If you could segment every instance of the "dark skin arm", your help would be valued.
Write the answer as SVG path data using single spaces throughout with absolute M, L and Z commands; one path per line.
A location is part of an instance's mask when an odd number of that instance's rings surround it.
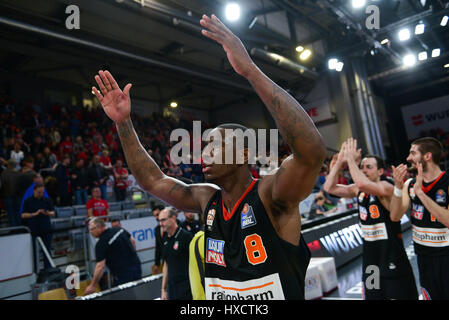
M 291 148 L 293 154 L 283 161 L 280 167 L 261 181 L 259 193 L 264 204 L 268 210 L 274 226 L 279 234 L 283 233 L 284 227 L 291 223 L 295 224 L 298 230 L 299 213 L 297 209 L 299 202 L 310 194 L 326 154 L 325 146 L 322 138 L 312 121 L 305 111 L 295 99 L 265 75 L 252 61 L 241 41 L 214 15 L 210 18 L 204 14 L 200 24 L 207 29 L 202 31 L 203 35 L 221 44 L 227 55 L 229 61 L 237 73 L 248 80 L 271 114 L 281 135 Z
M 95 79 L 101 91 L 101 94 L 94 86 L 92 90 L 102 104 L 103 109 L 110 119 L 115 123 L 125 155 L 128 166 L 139 184 L 143 189 L 178 209 L 202 213 L 210 198 L 218 188 L 210 184 L 196 184 L 188 185 L 174 178 L 165 175 L 160 169 L 156 163 L 143 147 L 138 138 L 133 126 L 130 115 L 131 105 L 129 93 L 132 84 L 127 84 L 122 92 L 112 75 L 107 71 L 100 71 Z

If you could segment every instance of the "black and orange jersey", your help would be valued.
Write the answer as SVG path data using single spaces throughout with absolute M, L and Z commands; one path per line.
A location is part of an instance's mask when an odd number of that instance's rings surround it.
M 411 275 L 413 282 L 414 280 L 412 270 L 404 246 L 402 238 L 401 223 L 392 221 L 390 217 L 390 213 L 382 204 L 378 197 L 360 191 L 358 195 L 359 215 L 359 219 L 362 231 L 363 240 L 363 271 L 367 266 L 372 265 L 378 266 L 380 271 L 381 276 L 386 277 L 391 276 L 391 277 L 407 275 Z M 381 179 L 393 184 L 392 181 L 386 178 Z
M 310 252 L 301 234 L 299 246 L 295 246 L 280 238 L 273 227 L 263 204 L 258 194 L 258 179 L 253 181 L 229 214 L 223 204 L 221 190 L 217 191 L 210 200 L 205 211 L 205 285 L 206 299 L 219 300 L 261 300 L 304 299 L 305 281 L 305 275 L 310 259 Z
M 449 229 L 441 223 L 428 211 L 414 192 L 414 185 L 417 179 L 413 178 L 410 182 L 407 190 L 411 200 L 411 216 L 415 253 L 419 255 L 430 255 L 434 256 L 443 255 L 449 255 Z M 448 196 L 449 190 L 449 176 L 446 172 L 442 172 L 438 178 L 431 182 L 427 183 L 423 182 L 422 189 L 429 197 L 439 205 L 448 208 L 449 202 Z

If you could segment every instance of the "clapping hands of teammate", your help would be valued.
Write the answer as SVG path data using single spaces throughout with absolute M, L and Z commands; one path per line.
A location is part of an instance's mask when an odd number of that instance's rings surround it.
M 419 196 L 419 194 L 423 192 L 422 188 L 423 176 L 423 168 L 422 163 L 417 163 L 416 166 L 417 170 L 416 181 L 413 187 L 416 195 Z
M 236 36 L 213 14 L 210 18 L 206 15 L 203 15 L 200 24 L 208 30 L 202 30 L 203 35 L 221 44 L 227 55 L 229 62 L 238 74 L 246 78 L 248 77 L 252 69 L 255 69 L 256 67 L 245 48 L 240 39 Z
M 392 172 L 395 185 L 397 188 L 402 190 L 404 183 L 405 178 L 407 174 L 407 165 L 403 164 L 400 164 L 400 165 L 396 167 L 394 166 L 390 167 L 392 168 Z
M 93 92 L 99 100 L 105 112 L 110 119 L 116 123 L 120 123 L 129 119 L 131 109 L 129 92 L 132 85 L 128 83 L 122 92 L 117 83 L 109 71 L 104 71 L 100 70 L 98 75 L 94 77 L 101 91 L 101 94 L 96 87 L 92 87 Z

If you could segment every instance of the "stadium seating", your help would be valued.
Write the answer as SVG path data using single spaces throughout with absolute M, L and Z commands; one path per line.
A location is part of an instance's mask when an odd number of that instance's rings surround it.
M 122 208 L 122 204 L 119 202 L 111 202 L 107 203 L 109 204 L 109 211 L 111 212 L 120 211 Z
M 87 216 L 87 210 L 85 205 L 75 205 L 77 206 L 73 206 L 74 212 L 75 210 L 75 215 L 78 216 Z
M 127 210 L 136 208 L 135 207 L 134 202 L 126 201 L 127 202 L 122 202 L 122 210 Z
M 73 207 L 69 206 L 65 207 L 56 207 L 55 209 L 56 213 L 56 217 L 59 218 L 68 218 L 73 216 L 74 215 L 74 211 Z

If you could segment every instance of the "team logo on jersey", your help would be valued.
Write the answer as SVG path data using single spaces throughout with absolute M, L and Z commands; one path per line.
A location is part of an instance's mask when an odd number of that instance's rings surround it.
M 359 202 L 362 202 L 365 196 L 365 193 L 363 192 L 361 192 L 358 199 L 359 199 Z
M 225 267 L 226 266 L 224 258 L 224 249 L 225 241 L 213 239 L 211 238 L 207 238 L 206 249 L 206 263 L 210 263 Z
M 174 244 L 173 248 L 174 250 L 178 250 L 179 246 L 179 242 L 177 240 Z
M 364 221 L 366 221 L 368 216 L 366 208 L 362 206 L 359 206 L 359 211 L 360 219 Z
M 412 205 L 411 216 L 418 220 L 422 220 L 424 211 L 424 206 L 422 205 L 415 204 L 413 203 Z
M 213 223 L 215 217 L 216 211 L 215 209 L 210 209 L 208 212 L 206 220 L 206 223 L 209 229 L 210 230 Z
M 414 186 L 411 186 L 409 190 L 409 194 L 411 198 L 411 199 L 415 199 L 416 195 L 415 193 Z
M 436 199 L 435 199 L 437 203 L 443 203 L 443 205 L 446 201 L 446 193 L 443 191 L 445 190 L 439 189 L 436 194 Z
M 250 206 L 246 203 L 245 203 L 241 212 L 241 228 L 243 229 L 252 226 L 256 224 L 256 220 L 255 217 L 254 212 L 251 206 Z
M 372 203 L 376 201 L 375 197 L 372 195 L 370 195 L 369 200 L 370 198 L 369 203 Z

